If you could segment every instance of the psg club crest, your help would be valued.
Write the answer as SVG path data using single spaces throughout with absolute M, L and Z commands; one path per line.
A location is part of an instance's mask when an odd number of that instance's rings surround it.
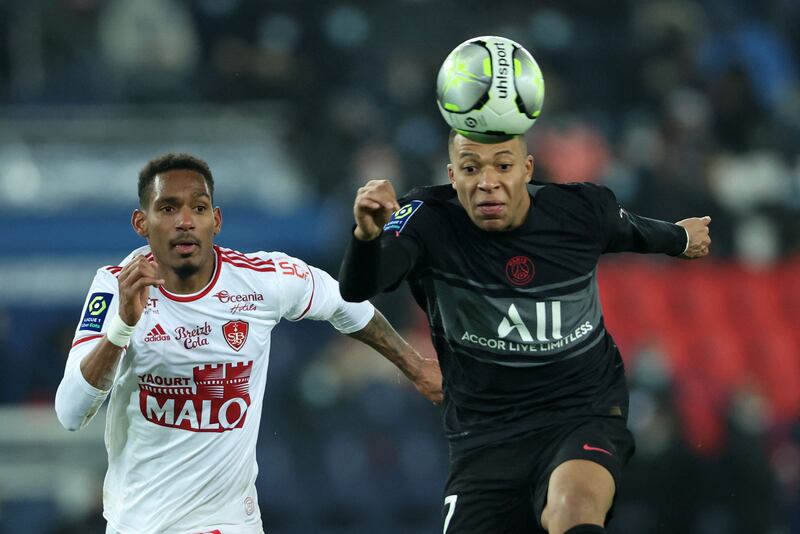
M 527 256 L 515 256 L 508 260 L 505 270 L 507 278 L 512 284 L 519 286 L 527 285 L 534 278 L 535 270 L 533 263 Z
M 246 341 L 249 329 L 249 325 L 247 322 L 238 320 L 226 322 L 222 327 L 223 334 L 226 341 L 231 348 L 238 352 L 242 348 Z

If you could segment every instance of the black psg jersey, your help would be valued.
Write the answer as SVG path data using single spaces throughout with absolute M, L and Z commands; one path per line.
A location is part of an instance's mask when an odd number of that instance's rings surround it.
M 401 209 L 394 213 L 379 239 L 365 243 L 352 238 L 340 274 L 340 288 L 346 300 L 362 300 L 397 287 L 405 278 L 415 299 L 426 314 L 444 378 L 444 422 L 446 434 L 454 445 L 473 446 L 585 414 L 627 417 L 627 390 L 621 356 L 604 325 L 595 273 L 600 255 L 606 252 L 646 252 L 679 255 L 685 250 L 688 235 L 681 226 L 634 215 L 621 208 L 609 188 L 586 183 L 528 185 L 532 208 L 521 226 L 508 232 L 483 231 L 471 221 L 449 185 L 415 189 L 400 201 Z

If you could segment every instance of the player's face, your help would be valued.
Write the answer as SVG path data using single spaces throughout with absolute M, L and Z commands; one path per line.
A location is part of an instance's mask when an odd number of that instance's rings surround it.
M 527 190 L 527 185 L 531 180 L 533 168 L 533 158 L 528 154 L 524 139 L 519 137 L 498 144 L 486 144 L 475 142 L 461 135 L 456 135 L 450 147 L 450 158 L 451 162 L 448 166 L 448 174 L 453 187 L 457 192 L 458 199 L 474 223 L 483 230 L 492 231 L 508 231 L 520 226 L 526 218 L 530 205 L 530 197 Z
M 157 175 L 154 179 L 148 205 L 142 210 L 135 210 L 133 218 L 133 225 L 137 232 L 147 239 L 154 255 L 161 267 L 170 269 L 184 279 L 202 270 L 213 268 L 213 238 L 221 229 L 221 214 L 219 208 L 212 208 L 210 192 L 204 178 L 200 173 L 189 170 L 173 170 Z

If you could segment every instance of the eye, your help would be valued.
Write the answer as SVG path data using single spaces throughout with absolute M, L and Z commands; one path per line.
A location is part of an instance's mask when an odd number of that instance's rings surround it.
M 163 212 L 164 213 L 170 213 L 174 212 L 174 207 L 170 206 L 162 206 L 159 211 Z
M 467 165 L 462 167 L 462 171 L 463 170 L 465 174 L 473 174 L 477 171 L 477 167 L 472 165 Z
M 199 205 L 195 207 L 195 209 L 198 213 L 202 213 L 206 211 L 207 209 L 208 208 L 204 205 Z
M 513 164 L 509 163 L 502 163 L 498 165 L 498 166 L 500 170 L 506 172 L 511 170 L 513 166 Z

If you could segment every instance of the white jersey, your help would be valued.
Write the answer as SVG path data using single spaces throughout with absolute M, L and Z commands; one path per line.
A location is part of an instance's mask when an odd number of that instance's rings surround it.
M 209 285 L 194 295 L 177 295 L 160 288 L 151 288 L 148 303 L 123 355 L 110 396 L 105 435 L 109 466 L 104 485 L 104 515 L 112 528 L 123 534 L 167 533 L 188 534 L 215 532 L 222 534 L 246 534 L 263 532 L 254 481 L 257 475 L 256 450 L 269 358 L 271 329 L 283 318 L 328 320 L 343 334 L 360 330 L 372 319 L 375 310 L 369 303 L 353 304 L 342 301 L 337 282 L 325 272 L 278 252 L 241 253 L 215 246 L 215 270 Z M 120 265 L 99 269 L 92 284 L 74 340 L 56 404 L 68 404 L 66 381 L 79 381 L 84 391 L 95 390 L 83 377 L 77 366 L 101 339 L 119 304 L 117 274 L 138 254 L 150 255 L 149 247 L 143 247 L 130 254 Z M 95 413 L 87 413 L 75 426 L 83 426 Z

